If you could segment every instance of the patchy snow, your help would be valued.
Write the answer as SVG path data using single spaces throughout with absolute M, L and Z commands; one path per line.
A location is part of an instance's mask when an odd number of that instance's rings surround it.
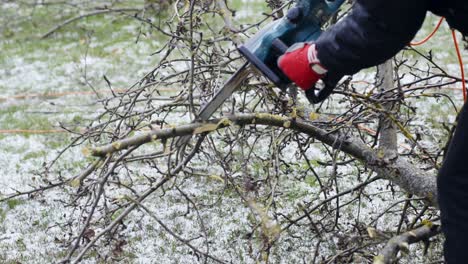
M 44 50 L 36 50 L 30 53 L 13 52 L 0 58 L 0 89 L 2 98 L 21 94 L 80 91 L 91 91 L 84 77 L 86 67 L 87 80 L 100 89 L 107 87 L 101 76 L 106 75 L 115 88 L 126 88 L 154 66 L 159 56 L 148 56 L 157 49 L 158 41 L 133 43 L 134 40 L 113 43 L 105 46 L 93 37 L 89 49 L 102 48 L 103 54 L 85 56 L 85 47 L 77 41 L 59 47 L 74 54 L 58 54 Z M 0 259 L 11 262 L 40 263 L 55 261 L 63 257 L 65 240 L 69 239 L 68 227 L 63 225 L 71 218 L 78 222 L 81 212 L 72 210 L 58 200 L 68 201 L 68 194 L 76 190 L 69 186 L 65 188 L 45 192 L 33 197 L 14 198 L 17 204 L 0 203 Z M 240 198 L 230 194 L 222 182 L 204 177 L 187 177 L 182 183 L 177 182 L 187 195 L 206 205 L 200 212 L 209 235 L 210 253 L 219 258 L 237 260 L 241 263 L 256 263 L 255 257 L 250 252 L 249 244 L 257 248 L 260 242 L 248 239 L 253 223 L 251 210 Z M 49 180 L 55 180 L 57 175 L 40 174 L 43 163 L 51 160 L 70 139 L 68 135 L 60 134 L 29 135 L 24 134 L 0 134 L 0 197 L 20 191 L 30 190 L 31 186 L 44 185 Z M 134 255 L 128 258 L 134 263 L 194 263 L 200 260 L 186 247 L 174 239 L 152 219 L 141 211 L 134 211 L 125 222 L 126 228 L 122 233 L 128 241 L 123 251 Z M 72 95 L 56 98 L 29 98 L 22 100 L 10 98 L 1 102 L 0 110 L 18 109 L 0 116 L 0 129 L 17 127 L 21 121 L 36 115 L 48 120 L 52 125 L 46 129 L 56 129 L 60 122 L 70 123 L 77 122 L 74 118 L 92 119 L 102 110 L 95 97 L 86 95 Z M 198 218 L 193 209 L 187 214 L 187 202 L 172 188 L 163 196 L 158 191 L 143 203 L 170 228 L 202 250 L 206 249 L 204 237 L 196 237 L 202 233 Z M 278 201 L 278 211 L 289 216 L 297 211 L 299 204 L 307 204 L 311 207 L 321 202 L 318 196 L 319 186 L 312 181 L 299 181 L 294 178 L 313 176 L 302 168 L 292 168 L 289 173 L 281 173 L 278 183 L 281 192 Z M 445 136 L 441 131 L 427 127 L 427 121 L 453 123 L 455 114 L 453 108 L 445 99 L 409 99 L 416 108 L 417 114 L 411 128 L 411 132 L 420 132 L 424 137 L 419 143 L 424 147 L 430 149 L 434 147 L 434 140 Z M 379 181 L 368 186 L 365 191 L 372 199 L 360 201 L 361 207 L 349 206 L 341 211 L 343 229 L 358 222 L 369 223 L 370 217 L 404 196 L 400 193 L 393 194 L 385 182 Z M 304 259 L 311 261 L 317 241 L 314 233 L 305 225 L 291 228 L 292 236 L 282 236 L 272 253 L 275 263 L 298 263 Z M 245 169 L 249 174 L 262 179 L 261 171 L 275 175 L 273 166 L 259 162 L 263 158 L 269 157 L 273 147 L 267 139 L 261 139 L 255 150 L 257 156 Z M 88 163 L 78 147 L 64 154 L 57 166 L 62 177 L 71 177 L 84 168 Z M 337 172 L 338 186 L 342 191 L 359 183 L 358 176 L 363 180 L 368 175 L 358 175 L 353 166 L 340 166 Z M 147 164 L 136 163 L 129 166 L 138 173 L 131 178 L 138 183 L 134 188 L 139 191 L 146 189 L 143 175 L 156 178 L 160 176 Z M 207 175 L 223 175 L 223 168 L 201 157 L 196 157 L 192 167 Z M 338 251 L 337 244 L 348 235 L 343 230 L 334 234 L 328 234 L 324 237 L 323 256 Z M 457 77 L 460 69 L 449 52 L 437 52 L 435 59 L 442 61 L 446 70 Z M 376 220 L 376 227 L 382 230 L 394 230 L 400 219 L 391 214 Z M 296 144 L 287 144 L 280 154 L 283 160 L 300 160 Z M 306 155 L 311 161 L 324 161 L 326 153 L 322 146 L 307 148 Z M 242 0 L 243 5 L 236 17 L 244 19 L 257 14 L 247 0 Z M 352 80 L 373 82 L 374 73 L 371 69 L 356 74 Z M 331 166 L 317 166 L 316 171 L 327 182 L 333 173 Z M 338 96 L 330 100 L 333 113 L 343 112 L 344 105 L 340 105 Z M 190 116 L 174 116 L 172 120 L 177 124 L 190 122 Z M 79 39 L 80 33 L 66 31 L 61 33 L 61 37 Z M 111 196 L 122 197 L 130 193 L 114 187 Z M 138 27 L 134 24 L 122 27 L 125 32 L 135 33 Z M 236 181 L 245 176 L 239 167 L 232 176 Z M 352 193 L 342 198 L 341 203 L 351 202 L 357 193 Z M 17 9 L 17 3 L 2 3 L 2 8 Z M 186 64 L 174 65 L 175 70 L 188 69 Z M 413 82 L 413 77 L 406 75 L 401 83 Z M 357 89 L 369 89 L 368 85 L 356 84 Z M 1 39 L 0 47 L 13 41 Z M 83 260 L 83 263 L 95 263 L 95 258 Z M 337 189 L 330 189 L 328 195 L 336 195 Z M 120 32 L 111 32 L 112 38 L 117 38 Z M 123 181 L 128 180 L 125 175 L 119 175 Z M 88 22 L 87 27 L 95 26 L 94 22 Z M 141 150 L 150 152 L 153 146 Z M 407 143 L 401 136 L 398 142 Z M 455 102 L 461 106 L 461 98 Z M 35 123 L 30 127 L 41 127 Z

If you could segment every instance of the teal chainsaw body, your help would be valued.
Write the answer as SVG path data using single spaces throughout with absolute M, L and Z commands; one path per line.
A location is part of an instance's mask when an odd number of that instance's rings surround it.
M 252 65 L 277 86 L 282 89 L 285 89 L 292 83 L 282 72 L 277 65 L 277 61 L 280 56 L 285 53 L 289 46 L 299 42 L 307 42 L 316 40 L 322 32 L 322 27 L 338 10 L 345 0 L 298 0 L 296 5 L 288 11 L 286 16 L 271 23 L 261 30 L 252 38 L 239 48 L 240 53 L 246 58 L 247 62 L 234 73 L 226 82 L 200 110 L 197 118 L 201 120 L 208 120 L 211 116 L 242 83 L 247 77 Z M 331 93 L 337 82 L 325 76 L 323 80 L 324 87 L 319 90 L 313 87 L 305 92 L 306 96 L 311 103 L 317 103 L 322 101 Z
M 292 83 L 281 71 L 277 65 L 277 61 L 280 56 L 285 53 L 289 46 L 299 42 L 308 42 L 317 40 L 321 34 L 323 25 L 336 13 L 345 0 L 336 0 L 332 1 L 322 0 L 298 0 L 296 6 L 288 10 L 287 15 L 282 18 L 272 22 L 260 31 L 243 45 L 239 47 L 240 53 L 266 77 L 278 87 L 284 89 Z M 325 86 L 319 91 L 313 87 L 305 92 L 307 97 L 312 103 L 317 103 L 325 99 L 331 92 L 337 83 L 329 82 L 325 79 L 323 80 Z

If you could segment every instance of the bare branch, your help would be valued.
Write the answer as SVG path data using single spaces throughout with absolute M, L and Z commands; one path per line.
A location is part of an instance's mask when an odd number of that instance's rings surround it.
M 409 245 L 415 243 L 422 241 L 428 241 L 428 239 L 439 234 L 441 231 L 440 226 L 430 223 L 415 229 L 394 237 L 390 239 L 386 246 L 383 248 L 379 255 L 374 258 L 374 264 L 390 264 L 394 262 L 399 251 L 407 253 L 409 252 Z
M 83 14 L 66 20 L 61 23 L 48 31 L 48 32 L 42 35 L 41 38 L 43 39 L 48 37 L 58 30 L 67 25 L 76 21 L 84 18 L 87 17 L 98 15 L 110 13 L 114 13 L 133 12 L 141 12 L 142 10 L 143 9 L 129 8 L 121 8 L 119 9 L 110 9 L 98 10 Z

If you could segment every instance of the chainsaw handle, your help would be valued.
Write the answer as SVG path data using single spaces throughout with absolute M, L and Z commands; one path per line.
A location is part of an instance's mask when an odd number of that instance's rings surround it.
M 326 99 L 332 92 L 336 86 L 337 82 L 326 76 L 322 79 L 324 86 L 322 89 L 318 90 L 315 85 L 311 88 L 305 91 L 306 98 L 307 98 L 310 103 L 315 104 L 319 103 Z
M 279 38 L 275 38 L 272 42 L 272 46 L 274 50 L 281 54 L 285 54 L 289 47 L 280 39 Z

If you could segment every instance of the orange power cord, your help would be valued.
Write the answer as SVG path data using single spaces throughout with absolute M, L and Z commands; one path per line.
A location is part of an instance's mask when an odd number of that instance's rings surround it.
M 438 30 L 445 18 L 443 17 L 441 17 L 438 23 L 432 32 L 422 40 L 417 42 L 412 42 L 408 45 L 413 46 L 417 46 L 421 45 L 425 43 L 434 36 L 434 35 Z
M 463 96 L 465 103 L 467 99 L 467 94 L 465 78 L 464 71 L 464 66 L 457 39 L 455 30 L 452 29 L 452 35 L 459 62 L 460 69 L 461 73 L 462 84 L 463 92 Z
M 464 72 L 464 67 L 462 58 L 457 39 L 455 30 L 452 29 L 452 35 L 454 44 L 458 59 L 461 73 L 463 97 L 465 103 L 467 99 L 467 94 L 465 77 Z M 438 23 L 432 32 L 422 40 L 417 42 L 412 42 L 408 45 L 413 46 L 417 46 L 425 43 L 434 36 L 434 34 L 439 30 L 440 26 L 444 20 L 444 17 L 441 17 Z

